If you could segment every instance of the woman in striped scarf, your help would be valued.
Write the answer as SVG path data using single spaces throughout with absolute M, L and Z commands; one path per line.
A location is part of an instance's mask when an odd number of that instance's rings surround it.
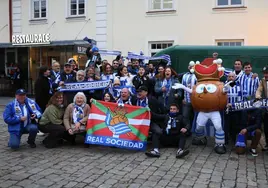
M 158 101 L 164 104 L 165 108 L 168 110 L 171 104 L 175 102 L 176 104 L 176 102 L 178 103 L 181 98 L 183 93 L 181 89 L 178 90 L 172 89 L 172 85 L 176 84 L 174 83 L 179 83 L 178 79 L 176 77 L 176 73 L 170 67 L 166 67 L 164 73 L 164 75 L 163 79 L 159 79 L 156 81 L 155 88 L 155 92 L 158 97 Z

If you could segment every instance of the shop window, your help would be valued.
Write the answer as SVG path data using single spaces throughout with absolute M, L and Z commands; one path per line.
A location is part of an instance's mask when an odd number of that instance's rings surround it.
M 85 16 L 85 6 L 86 8 L 85 3 L 86 5 L 85 1 L 87 0 L 68 0 L 68 16 L 70 17 Z
M 161 11 L 170 10 L 174 10 L 174 0 L 149 0 L 149 10 L 152 11 L 159 11 L 157 10 Z
M 216 0 L 216 6 L 219 7 L 235 7 L 240 6 L 238 7 L 244 6 L 244 0 Z
M 149 55 L 152 56 L 156 54 L 158 52 L 166 48 L 173 46 L 173 41 L 168 41 L 170 42 L 149 42 Z
M 216 45 L 219 46 L 243 46 L 244 44 L 244 40 L 216 40 Z
M 47 17 L 47 0 L 32 0 L 31 7 L 32 15 L 32 19 L 46 19 Z

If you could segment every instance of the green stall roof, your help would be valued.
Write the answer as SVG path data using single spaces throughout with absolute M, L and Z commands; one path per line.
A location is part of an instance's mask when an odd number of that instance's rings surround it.
M 227 68 L 232 68 L 235 60 L 238 59 L 242 60 L 243 62 L 248 61 L 252 63 L 253 67 L 253 72 L 256 72 L 260 74 L 263 67 L 268 65 L 268 46 L 189 46 L 184 46 L 176 45 L 165 49 L 155 54 L 155 57 L 165 54 L 171 55 L 172 66 L 178 73 L 187 71 L 188 63 L 193 60 L 194 61 L 203 61 L 206 57 L 211 57 L 214 52 L 218 52 L 218 58 L 221 58 L 223 61 L 223 66 Z

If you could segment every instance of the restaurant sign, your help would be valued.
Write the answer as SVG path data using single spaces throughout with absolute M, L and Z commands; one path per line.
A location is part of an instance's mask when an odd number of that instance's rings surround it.
M 86 54 L 87 48 L 82 46 L 77 46 L 77 53 L 80 54 Z
M 48 44 L 52 41 L 51 40 L 50 34 L 27 34 L 25 35 L 12 35 L 12 45 L 25 45 L 42 44 Z

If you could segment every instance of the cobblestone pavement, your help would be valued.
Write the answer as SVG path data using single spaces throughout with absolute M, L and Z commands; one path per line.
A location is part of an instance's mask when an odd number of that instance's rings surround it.
M 250 187 L 267 188 L 268 162 L 268 154 L 262 152 L 256 159 L 249 155 L 238 156 L 232 152 L 229 147 L 227 154 L 221 155 L 215 154 L 212 145 L 205 147 L 198 147 L 190 146 L 190 154 L 184 159 L 175 159 L 176 148 L 160 149 L 162 156 L 158 159 L 147 158 L 142 152 L 136 152 L 106 147 L 93 146 L 89 148 L 84 148 L 82 143 L 75 146 L 64 145 L 63 147 L 54 149 L 47 149 L 41 144 L 41 140 L 45 137 L 38 137 L 37 142 L 37 148 L 33 149 L 29 148 L 26 143 L 26 138 L 25 134 L 22 139 L 22 145 L 19 151 L 11 151 L 7 146 L 8 135 L 6 125 L 4 125 L 2 117 L 3 108 L 0 108 L 0 180 L 0 187 L 8 187 L 17 188 L 21 187 L 34 188 L 53 187 L 51 188 L 64 187 L 88 187 L 92 188 L 97 187 L 103 188 L 110 187 L 129 187 L 133 188 L 140 187 L 153 187 L 157 188 L 168 187 L 194 187 L 198 188 L 207 187 L 213 187 L 217 188 L 224 187 Z

